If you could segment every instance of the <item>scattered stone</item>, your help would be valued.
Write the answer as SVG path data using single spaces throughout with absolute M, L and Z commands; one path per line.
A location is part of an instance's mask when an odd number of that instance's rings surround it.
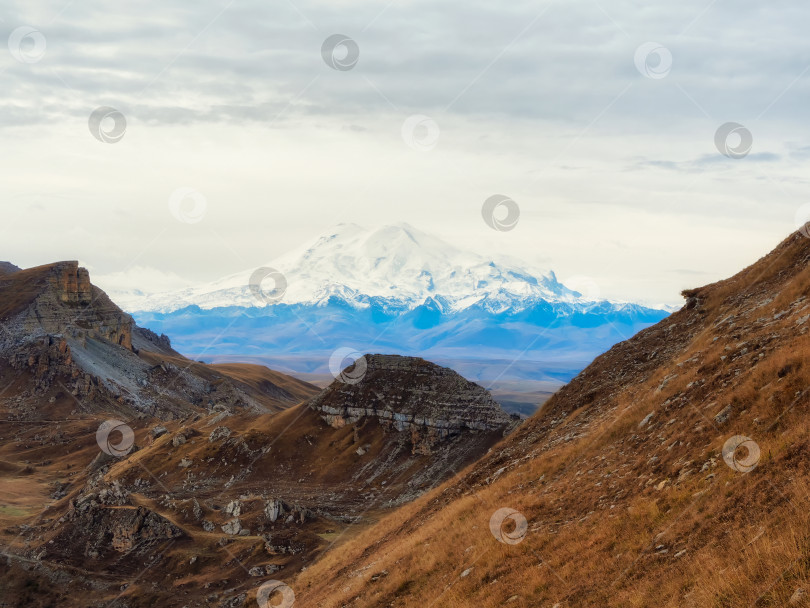
M 789 601 L 789 605 L 798 605 L 804 601 L 806 597 L 807 593 L 804 588 L 798 587 L 794 592 Z
M 242 529 L 240 519 L 236 518 L 221 526 L 221 528 L 226 534 L 231 535 L 237 535 Z
M 715 415 L 714 419 L 717 424 L 723 424 L 728 421 L 731 415 L 732 410 L 732 406 L 729 404 L 724 408 L 717 414 Z
M 217 427 L 213 430 L 211 432 L 209 436 L 209 442 L 213 442 L 222 439 L 226 439 L 231 436 L 231 432 L 229 428 L 223 426 Z
M 273 522 L 277 521 L 278 518 L 284 514 L 284 507 L 282 501 L 277 499 L 272 499 L 267 502 L 265 508 L 265 514 L 270 521 Z
M 387 570 L 383 570 L 382 572 L 376 573 L 370 577 L 371 582 L 376 582 L 381 578 L 387 577 L 389 573 Z
M 199 520 L 202 516 L 203 512 L 201 507 L 199 503 L 195 497 L 193 501 L 192 511 L 195 518 L 195 519 Z
M 173 447 L 178 447 L 186 443 L 189 438 L 190 438 L 197 433 L 194 429 L 188 427 L 184 427 L 173 437 L 172 442 Z

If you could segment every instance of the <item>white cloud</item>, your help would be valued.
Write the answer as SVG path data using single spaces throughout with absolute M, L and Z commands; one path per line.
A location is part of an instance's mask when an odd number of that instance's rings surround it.
M 396 2 L 387 6 L 374 2 L 152 2 L 112 7 L 97 0 L 60 6 L 28 0 L 9 4 L 1 26 L 6 36 L 19 25 L 35 26 L 47 38 L 47 51 L 39 62 L 25 64 L 0 51 L 5 94 L 0 102 L 0 136 L 5 136 L 1 235 L 10 259 L 22 266 L 80 257 L 119 286 L 208 280 L 266 262 L 340 220 L 368 224 L 404 221 L 481 252 L 510 254 L 568 275 L 591 276 L 608 298 L 677 302 L 682 288 L 720 278 L 756 260 L 791 230 L 796 210 L 805 203 L 810 49 L 805 34 L 810 4 L 773 9 L 752 0 L 711 4 L 690 0 L 662 7 L 625 0 L 610 2 Z M 519 226 L 509 233 L 494 233 L 480 219 L 480 204 L 495 192 L 511 196 L 522 206 Z M 715 129 L 728 121 L 742 122 L 754 135 L 753 151 L 742 160 L 727 159 L 714 148 Z M 118 144 L 103 144 L 89 134 L 88 115 L 100 105 L 116 107 L 127 117 L 127 133 Z M 356 68 L 343 72 L 330 69 L 321 58 L 321 42 L 336 31 L 354 37 L 361 52 Z M 441 131 L 437 146 L 426 154 L 409 148 L 400 136 L 403 122 L 414 113 L 430 116 Z M 198 224 L 182 224 L 171 215 L 167 200 L 180 187 L 191 187 L 206 197 L 206 215 Z M 633 64 L 637 48 L 650 40 L 667 47 L 673 66 L 665 78 L 646 79 Z M 156 273 L 125 271 L 128 267 L 161 269 Z
M 193 283 L 176 274 L 151 267 L 139 266 L 130 267 L 124 270 L 108 273 L 97 273 L 93 265 L 80 260 L 80 265 L 86 267 L 91 274 L 91 279 L 93 283 L 105 291 L 122 308 L 128 308 L 129 303 L 139 301 L 143 296 L 152 294 L 179 290 L 191 286 Z

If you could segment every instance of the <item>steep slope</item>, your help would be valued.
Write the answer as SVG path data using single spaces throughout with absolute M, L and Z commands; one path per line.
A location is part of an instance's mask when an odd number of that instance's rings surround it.
M 810 570 L 810 514 L 807 509 L 810 474 L 808 332 L 810 325 L 810 241 L 797 232 L 760 261 L 730 279 L 685 293 L 686 306 L 670 317 L 605 353 L 546 403 L 542 410 L 460 477 L 397 512 L 317 562 L 293 583 L 299 601 L 306 606 L 560 606 L 761 606 L 806 605 Z
M 103 291 L 91 284 L 88 273 L 75 262 L 60 263 L 0 274 L 0 376 L 4 382 L 25 375 L 31 385 L 25 395 L 34 398 L 57 398 L 57 393 L 67 394 L 77 401 L 80 409 L 90 410 L 101 407 L 132 415 L 155 415 L 167 418 L 200 412 L 219 403 L 236 404 L 258 411 L 277 411 L 298 403 L 316 392 L 316 388 L 297 381 L 286 380 L 292 392 L 272 383 L 280 375 L 265 372 L 260 384 L 244 382 L 187 359 L 173 350 L 167 337 L 136 326 L 131 316 L 120 310 Z
M 19 267 L 6 261 L 0 261 L 0 274 L 11 274 L 20 270 L 22 270 Z

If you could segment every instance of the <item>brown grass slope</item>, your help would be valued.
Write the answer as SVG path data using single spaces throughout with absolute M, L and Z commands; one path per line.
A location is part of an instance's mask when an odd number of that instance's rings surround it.
M 252 388 L 255 392 L 267 395 L 275 395 L 279 401 L 285 401 L 290 402 L 290 397 L 296 403 L 306 400 L 320 392 L 319 388 L 309 383 L 268 368 L 262 365 L 244 363 L 211 364 L 208 367 L 241 383 Z
M 67 395 L 57 394 L 52 402 L 46 395 L 37 408 L 42 420 L 0 421 L 0 556 L 0 596 L 12 605 L 113 606 L 238 606 L 240 597 L 255 593 L 269 567 L 273 578 L 289 582 L 321 552 L 350 538 L 385 515 L 481 457 L 502 436 L 502 432 L 471 432 L 447 440 L 427 454 L 412 452 L 411 434 L 383 428 L 374 418 L 332 429 L 306 402 L 280 412 L 257 415 L 247 410 L 218 408 L 180 420 L 160 421 L 161 434 L 151 432 L 159 421 L 152 419 L 129 419 L 137 448 L 120 461 L 102 455 L 94 434 L 103 417 L 77 416 Z M 158 525 L 159 538 L 130 547 L 121 545 L 141 509 L 147 518 L 177 527 L 177 534 L 167 539 L 164 524 Z M 276 521 L 269 518 L 266 508 L 270 500 L 282 501 L 284 512 Z M 246 382 L 259 380 L 265 374 L 248 365 L 239 376 Z M 236 534 L 222 529 L 237 518 L 241 529 Z M 237 500 L 241 507 L 237 517 L 227 508 Z M 9 413 L 3 409 L 8 401 L 0 394 L 0 418 Z M 97 509 L 83 512 L 79 505 L 100 503 Z M 47 583 L 52 577 L 61 580 L 58 587 Z
M 809 402 L 810 240 L 794 233 L 767 256 L 730 279 L 687 292 L 684 309 L 608 351 L 547 402 L 538 414 L 463 474 L 326 555 L 293 582 L 299 605 L 369 607 L 392 606 L 450 607 L 539 606 L 710 606 L 721 607 L 805 605 L 810 565 L 810 511 L 807 498 L 810 469 Z M 737 434 L 752 438 L 762 451 L 757 467 L 746 474 L 726 465 L 720 453 L 726 441 Z M 527 520 L 526 536 L 516 544 L 499 543 L 490 529 L 490 516 L 503 506 L 519 511 Z M 502 532 L 515 533 L 509 523 Z

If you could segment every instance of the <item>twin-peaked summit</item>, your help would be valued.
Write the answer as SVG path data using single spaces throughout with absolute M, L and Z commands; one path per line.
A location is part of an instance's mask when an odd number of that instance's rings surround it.
M 512 260 L 505 262 L 485 257 L 471 250 L 464 250 L 405 223 L 369 229 L 353 224 L 341 224 L 323 233 L 308 243 L 268 262 L 266 266 L 279 270 L 285 276 L 285 291 L 278 303 L 318 305 L 336 297 L 355 307 L 366 309 L 374 299 L 386 300 L 392 306 L 408 310 L 423 304 L 427 299 L 438 299 L 450 310 L 463 310 L 484 300 L 494 309 L 523 308 L 530 302 L 539 299 L 547 301 L 580 301 L 581 295 L 558 282 L 553 272 L 533 269 Z M 214 282 L 175 292 L 134 298 L 125 296 L 121 301 L 130 310 L 168 313 L 189 306 L 198 306 L 203 309 L 233 306 L 264 307 L 268 303 L 255 297 L 249 286 L 253 269 L 247 269 Z

